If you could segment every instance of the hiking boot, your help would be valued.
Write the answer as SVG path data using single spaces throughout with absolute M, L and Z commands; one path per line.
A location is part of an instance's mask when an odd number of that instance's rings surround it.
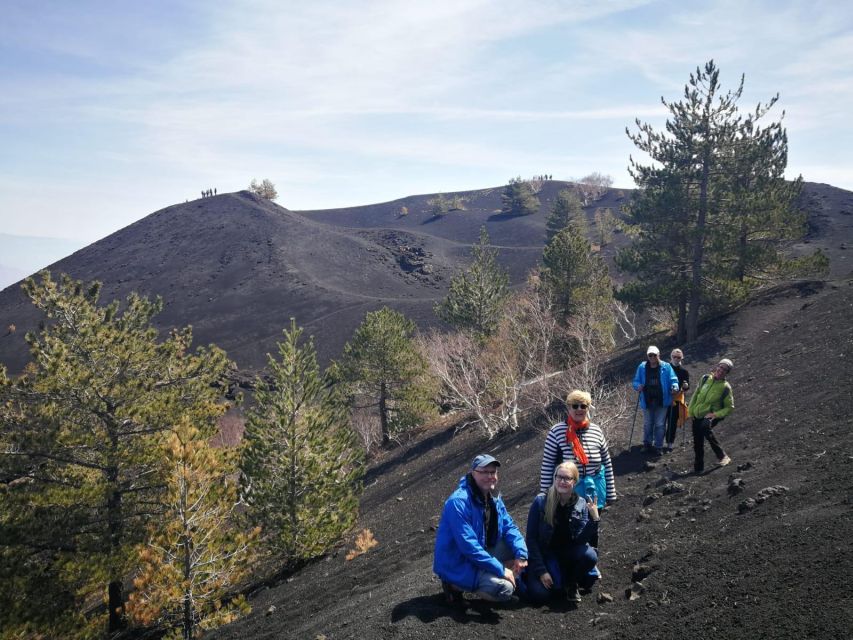
M 642 452 L 648 454 L 654 452 L 654 447 L 650 444 L 646 444 L 644 443 L 642 448 Z
M 579 592 L 576 584 L 570 584 L 565 587 L 565 592 L 566 600 L 571 603 L 578 603 L 582 602 L 582 598 Z
M 464 604 L 464 598 L 463 593 L 450 583 L 443 580 L 441 584 L 445 602 L 450 605 Z
M 730 457 L 728 455 L 724 455 L 724 456 L 719 462 L 719 464 L 722 468 L 722 466 L 726 466 L 730 464 L 732 462 Z

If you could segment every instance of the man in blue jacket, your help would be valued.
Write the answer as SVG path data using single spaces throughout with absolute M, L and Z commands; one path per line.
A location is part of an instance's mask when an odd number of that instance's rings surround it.
M 472 592 L 484 599 L 498 602 L 510 600 L 516 588 L 516 579 L 527 564 L 528 553 L 524 538 L 508 513 L 502 499 L 496 491 L 499 463 L 492 455 L 480 454 L 472 462 L 471 471 L 460 480 L 456 489 L 445 502 L 436 537 L 433 569 L 440 579 L 447 600 L 452 603 L 462 601 L 462 591 Z
M 679 384 L 677 376 L 669 363 L 661 361 L 659 349 L 653 345 L 648 347 L 646 359 L 638 365 L 633 381 L 633 387 L 639 394 L 639 401 L 644 411 L 644 427 L 643 446 L 645 452 L 661 454 L 663 445 L 665 429 L 665 423 L 672 400 L 673 394 L 679 390 Z

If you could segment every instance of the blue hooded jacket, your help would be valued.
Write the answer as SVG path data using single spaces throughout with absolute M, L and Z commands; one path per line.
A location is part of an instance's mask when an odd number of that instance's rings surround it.
M 475 591 L 479 569 L 500 577 L 504 576 L 504 565 L 486 550 L 486 533 L 484 529 L 484 511 L 486 507 L 476 486 L 469 486 L 469 476 L 465 476 L 460 481 L 456 489 L 445 502 L 436 537 L 433 569 L 440 579 L 467 591 Z M 500 496 L 493 496 L 497 517 L 497 537 L 505 542 L 517 559 L 527 559 L 528 553 L 524 538 L 508 513 Z
M 669 363 L 661 361 L 658 366 L 661 386 L 663 397 L 663 407 L 669 407 L 672 403 L 672 393 L 680 388 L 677 376 Z M 633 381 L 633 386 L 634 390 L 638 390 L 639 386 L 646 384 L 646 370 L 648 361 L 644 360 L 637 368 Z M 645 393 L 640 393 L 640 405 L 644 410 L 646 407 Z

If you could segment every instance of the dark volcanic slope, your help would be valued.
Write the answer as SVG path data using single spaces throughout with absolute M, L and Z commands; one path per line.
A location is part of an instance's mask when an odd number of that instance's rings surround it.
M 552 180 L 541 184 L 541 213 L 521 218 L 499 215 L 501 187 L 453 194 L 465 198 L 465 209 L 437 218 L 430 213 L 429 194 L 369 206 L 309 212 L 292 212 L 245 192 L 202 199 L 165 208 L 50 266 L 53 273 L 65 272 L 83 281 L 99 280 L 104 283 L 102 300 L 122 299 L 131 291 L 164 297 L 165 309 L 157 321 L 162 328 L 192 324 L 198 343 L 214 342 L 226 349 L 241 368 L 261 368 L 291 316 L 315 338 L 321 361 L 336 357 L 366 312 L 389 304 L 424 326 L 437 322 L 431 308 L 444 295 L 450 277 L 469 262 L 470 246 L 478 240 L 480 227 L 485 225 L 513 284 L 519 284 L 540 258 L 545 239 L 545 220 L 556 196 L 568 183 Z M 846 248 L 853 232 L 853 194 L 830 186 L 809 184 L 803 201 L 810 211 L 809 237 L 795 250 L 808 252 L 819 246 L 829 253 L 834 277 L 850 274 Z M 15 284 L 0 292 L 0 328 L 15 324 L 17 333 L 0 337 L 0 359 L 13 373 L 21 370 L 28 356 L 22 335 L 40 319 Z M 608 207 L 617 212 L 629 193 L 613 189 L 585 209 L 590 222 L 597 207 Z M 615 242 L 603 250 L 608 259 L 625 239 L 617 234 Z M 404 205 L 409 215 L 399 215 Z
M 264 353 L 271 350 L 292 315 L 307 333 L 315 334 L 322 357 L 337 353 L 367 311 L 389 304 L 422 321 L 431 314 L 432 303 L 442 295 L 441 285 L 466 259 L 467 245 L 413 233 L 341 230 L 318 223 L 242 191 L 165 208 L 51 266 L 52 273 L 65 272 L 82 281 L 97 279 L 104 283 L 102 300 L 122 298 L 132 291 L 164 297 L 165 307 L 157 322 L 162 328 L 192 324 L 199 343 L 217 342 L 243 367 L 262 366 Z M 0 325 L 16 324 L 17 334 L 3 338 L 2 359 L 15 371 L 21 367 L 25 356 L 23 334 L 37 322 L 37 315 L 16 285 L 0 292 Z M 419 259 L 431 266 L 417 265 Z
M 65 272 L 82 281 L 99 280 L 104 283 L 102 301 L 125 297 L 130 291 L 162 296 L 166 307 L 156 322 L 162 328 L 192 324 L 198 343 L 216 342 L 244 369 L 264 366 L 264 353 L 275 351 L 275 343 L 291 316 L 315 339 L 321 361 L 336 357 L 367 312 L 389 304 L 424 326 L 435 322 L 432 306 L 444 296 L 449 278 L 470 261 L 470 245 L 478 240 L 480 226 L 486 224 L 514 283 L 519 283 L 539 258 L 544 244 L 544 214 L 521 219 L 495 215 L 500 205 L 500 188 L 473 193 L 468 209 L 437 219 L 422 212 L 430 196 L 413 197 L 408 218 L 398 217 L 400 206 L 393 203 L 349 210 L 295 213 L 245 192 L 201 199 L 163 209 L 50 266 L 52 273 Z M 0 292 L 0 326 L 16 325 L 16 334 L 0 339 L 0 359 L 14 373 L 26 363 L 25 331 L 34 327 L 39 318 L 16 284 Z M 566 183 L 551 183 L 542 190 L 543 211 L 549 209 L 553 194 Z
M 470 430 L 454 436 L 453 429 L 425 434 L 419 442 L 392 452 L 368 474 L 359 527 L 370 528 L 380 545 L 366 554 L 346 562 L 344 550 L 312 564 L 279 585 L 252 595 L 252 615 L 209 635 L 217 639 L 348 638 L 552 639 L 556 638 L 712 640 L 815 638 L 850 639 L 853 623 L 850 578 L 853 567 L 851 503 L 853 496 L 853 404 L 851 397 L 853 342 L 853 280 L 832 284 L 810 283 L 773 290 L 738 312 L 711 323 L 699 343 L 683 345 L 691 373 L 697 379 L 723 355 L 733 358 L 734 414 L 715 428 L 734 464 L 696 476 L 684 472 L 692 467 L 690 438 L 654 467 L 644 468 L 647 457 L 626 447 L 630 417 L 610 437 L 619 500 L 603 516 L 600 551 L 603 579 L 596 590 L 614 596 L 608 604 L 588 595 L 576 610 L 563 604 L 535 608 L 521 604 L 492 607 L 471 601 L 464 611 L 446 606 L 431 570 L 435 528 L 442 504 L 476 452 L 491 451 L 502 461 L 500 484 L 508 508 L 522 529 L 537 486 L 545 430 L 533 427 L 487 442 Z M 645 592 L 633 602 L 625 597 L 636 561 L 646 565 Z M 622 379 L 626 385 L 644 347 L 640 344 L 620 356 Z M 766 494 L 770 497 L 742 511 L 740 504 Z M 728 488 L 735 483 L 743 487 L 737 494 Z

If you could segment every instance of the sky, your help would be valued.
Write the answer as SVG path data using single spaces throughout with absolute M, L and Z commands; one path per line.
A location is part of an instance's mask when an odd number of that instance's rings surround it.
M 254 1 L 0 0 L 0 233 L 70 239 L 84 246 L 164 207 L 199 197 L 201 189 L 216 187 L 219 193 L 244 189 L 253 178 L 273 180 L 284 208 L 303 210 L 370 204 L 417 194 L 495 187 L 514 177 L 547 174 L 569 181 L 597 171 L 611 176 L 616 187 L 634 187 L 627 170 L 630 155 L 643 159 L 625 134 L 636 118 L 662 128 L 667 114 L 660 100 L 679 101 L 690 73 L 712 58 L 720 69 L 723 89 L 735 89 L 744 73 L 743 111 L 781 94 L 768 118 L 782 119 L 789 136 L 788 176 L 853 189 L 853 2 L 812 0 L 660 1 L 626 0 L 429 0 L 260 0 Z

